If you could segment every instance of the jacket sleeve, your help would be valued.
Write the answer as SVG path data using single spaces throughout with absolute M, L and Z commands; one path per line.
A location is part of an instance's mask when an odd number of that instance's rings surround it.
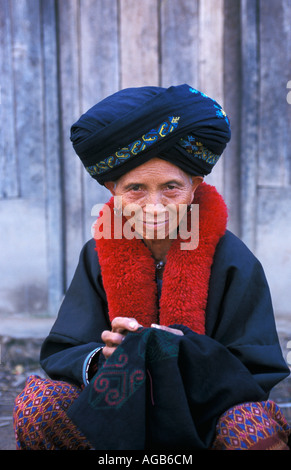
M 89 366 L 96 362 L 99 350 L 104 346 L 101 339 L 101 333 L 110 326 L 108 315 L 106 298 L 102 284 L 99 264 L 94 239 L 86 243 L 81 252 L 77 268 L 71 283 L 60 308 L 56 321 L 41 348 L 40 361 L 42 367 L 49 377 L 56 380 L 65 380 L 80 385 L 88 382 L 88 374 Z
M 239 239 L 228 231 L 218 245 L 215 256 L 210 281 L 208 303 L 206 313 L 206 334 L 215 342 L 224 347 L 248 369 L 253 378 L 265 393 L 267 397 L 271 389 L 279 382 L 289 375 L 289 369 L 284 360 L 278 338 L 269 288 L 263 269 L 259 261 Z

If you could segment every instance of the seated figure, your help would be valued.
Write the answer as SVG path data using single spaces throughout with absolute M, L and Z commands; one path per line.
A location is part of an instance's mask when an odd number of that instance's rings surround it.
M 204 181 L 219 159 L 230 139 L 229 119 L 219 104 L 204 94 L 185 84 L 168 88 L 152 87 L 131 88 L 119 91 L 93 106 L 71 128 L 71 139 L 75 150 L 89 174 L 110 192 L 110 200 L 103 207 L 94 227 L 94 235 L 82 249 L 77 268 L 54 325 L 42 347 L 40 361 L 48 378 L 29 376 L 24 391 L 15 399 L 14 422 L 18 449 L 172 450 L 288 450 L 289 427 L 279 407 L 268 398 L 271 389 L 290 374 L 278 341 L 269 289 L 261 264 L 245 245 L 227 229 L 227 208 L 221 195 Z

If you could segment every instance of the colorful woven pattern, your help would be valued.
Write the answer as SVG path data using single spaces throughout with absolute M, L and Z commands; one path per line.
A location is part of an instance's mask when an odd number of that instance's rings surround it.
M 127 146 L 120 149 L 113 154 L 107 157 L 103 160 L 95 164 L 96 165 L 85 167 L 91 176 L 101 174 L 113 168 L 138 155 L 152 145 L 174 131 L 178 126 L 180 117 L 171 116 L 159 125 L 157 129 L 152 129 L 148 132 Z
M 61 381 L 55 381 L 48 379 L 44 379 L 37 376 L 30 376 L 27 380 L 24 390 L 15 400 L 14 419 L 14 426 L 16 438 L 16 450 L 84 450 L 92 448 L 86 438 L 78 430 L 75 426 L 68 418 L 65 411 L 78 396 L 81 391 L 78 387 Z
M 17 450 L 88 450 L 92 448 L 85 436 L 81 433 L 67 416 L 66 411 L 81 392 L 80 388 L 62 381 L 55 381 L 34 376 L 30 376 L 27 380 L 25 388 L 15 401 L 14 418 L 14 424 Z M 224 413 L 219 419 L 216 430 L 216 436 L 211 450 L 290 450 L 287 444 L 290 429 L 278 406 L 272 401 L 249 403 L 236 406 Z
M 218 422 L 216 430 L 216 438 L 213 446 L 213 450 L 289 450 L 287 443 L 290 429 L 279 407 L 272 401 L 247 403 L 231 408 L 221 416 Z
M 177 144 L 185 149 L 189 154 L 193 158 L 198 158 L 203 160 L 212 165 L 216 164 L 220 157 L 220 155 L 216 155 L 208 149 L 192 135 L 188 135 L 184 138 L 181 138 Z

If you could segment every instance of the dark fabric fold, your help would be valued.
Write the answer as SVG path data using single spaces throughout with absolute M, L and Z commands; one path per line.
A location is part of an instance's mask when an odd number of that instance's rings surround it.
M 224 347 L 210 338 L 195 333 L 186 327 L 180 327 L 184 332 L 184 336 L 152 328 L 142 328 L 135 333 L 128 334 L 124 342 L 104 364 L 68 411 L 68 416 L 86 436 L 96 450 L 178 450 L 201 450 L 210 448 L 215 435 L 215 427 L 218 419 L 225 410 L 237 404 L 251 400 L 258 401 L 264 399 L 265 393 L 244 365 Z M 216 364 L 224 364 L 219 369 Z

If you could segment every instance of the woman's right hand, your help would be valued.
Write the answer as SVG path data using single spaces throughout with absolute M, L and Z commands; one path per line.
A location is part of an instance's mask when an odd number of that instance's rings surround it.
M 115 350 L 123 341 L 128 332 L 132 332 L 137 330 L 141 325 L 134 318 L 122 317 L 117 317 L 112 320 L 111 327 L 112 327 L 111 331 L 107 330 L 104 330 L 101 336 L 102 340 L 105 344 L 102 351 L 106 359 L 110 357 Z

